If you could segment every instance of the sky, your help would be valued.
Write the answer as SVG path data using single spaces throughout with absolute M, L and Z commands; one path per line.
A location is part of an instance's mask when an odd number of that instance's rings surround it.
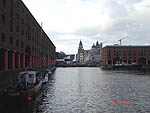
M 119 44 L 118 40 L 122 38 L 128 36 L 122 41 L 122 45 L 150 45 L 150 0 L 22 0 L 26 5 L 40 25 L 41 21 L 43 24 L 43 28 L 50 38 L 55 45 L 57 52 L 62 51 L 68 54 L 76 54 L 78 50 L 79 42 L 81 39 L 83 44 L 84 49 L 90 49 L 93 44 L 97 41 L 102 42 L 109 41 L 102 46 L 110 45 Z

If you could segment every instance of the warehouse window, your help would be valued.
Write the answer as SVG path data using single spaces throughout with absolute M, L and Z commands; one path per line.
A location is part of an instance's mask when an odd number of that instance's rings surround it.
M 18 48 L 19 44 L 19 40 L 16 40 L 16 45 Z
M 17 31 L 18 33 L 19 31 L 19 26 L 16 27 Z
M 2 15 L 2 23 L 5 24 L 5 17 L 6 16 Z
M 22 12 L 24 13 L 24 8 L 22 8 Z
M 20 7 L 20 5 L 18 1 L 17 2 L 17 6 Z
M 34 52 L 34 47 L 32 47 L 32 51 Z
M 22 19 L 22 24 L 24 24 L 24 19 Z
M 26 31 L 26 36 L 27 38 L 28 34 Z
M 24 30 L 22 30 L 21 33 L 22 37 L 24 34 Z
M 32 41 L 34 42 L 34 37 L 32 37 Z
M 19 14 L 17 14 L 17 19 L 20 19 Z
M 13 37 L 10 37 L 10 44 L 13 44 Z
M 5 33 L 2 33 L 1 36 L 2 41 L 5 41 Z
M 5 0 L 3 0 L 3 8 L 5 8 L 6 4 Z
M 25 43 L 21 42 L 21 47 L 24 48 L 24 44 Z

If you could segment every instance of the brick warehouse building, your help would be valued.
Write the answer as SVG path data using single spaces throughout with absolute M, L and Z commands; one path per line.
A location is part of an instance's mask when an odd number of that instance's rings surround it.
M 10 71 L 11 70 L 22 69 L 30 65 L 32 67 L 40 67 L 41 65 L 46 66 L 51 64 L 55 64 L 55 46 L 44 31 L 43 31 L 41 27 L 36 20 L 22 1 L 23 0 L 0 0 L 0 70 Z M 0 73 L 0 80 L 2 75 Z
M 111 64 L 109 65 L 116 64 L 118 62 L 123 63 L 123 62 L 127 64 L 131 64 L 133 63 L 145 65 L 146 64 L 150 64 L 150 46 L 107 46 L 103 48 L 102 51 L 102 64 L 104 65 Z

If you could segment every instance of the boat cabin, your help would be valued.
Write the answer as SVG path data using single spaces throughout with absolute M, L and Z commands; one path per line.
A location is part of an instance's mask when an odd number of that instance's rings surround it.
M 20 72 L 18 76 L 19 82 L 22 83 L 23 83 L 27 86 L 28 85 L 32 85 L 36 83 L 37 81 L 37 72 L 35 71 L 26 71 L 24 72 Z

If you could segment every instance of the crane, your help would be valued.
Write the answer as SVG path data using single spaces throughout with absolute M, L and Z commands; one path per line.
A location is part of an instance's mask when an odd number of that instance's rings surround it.
M 121 41 L 129 36 L 126 36 L 122 38 L 117 41 L 120 41 L 120 47 L 121 45 Z

